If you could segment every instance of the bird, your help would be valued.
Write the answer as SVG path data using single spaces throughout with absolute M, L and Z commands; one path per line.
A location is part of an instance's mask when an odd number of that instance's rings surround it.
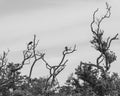
M 30 50 L 31 50 L 33 41 L 30 41 L 27 45 L 27 49 Z
M 27 44 L 30 45 L 34 42 L 31 41 Z
M 68 47 L 66 45 L 65 50 L 66 51 L 68 51 Z

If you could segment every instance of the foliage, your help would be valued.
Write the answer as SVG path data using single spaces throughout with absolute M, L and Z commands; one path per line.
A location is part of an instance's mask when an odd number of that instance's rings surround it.
M 95 63 L 89 62 L 80 62 L 80 65 L 75 69 L 75 73 L 70 75 L 64 86 L 59 86 L 59 82 L 57 81 L 57 77 L 62 70 L 64 70 L 66 65 L 68 61 L 66 58 L 67 55 L 71 54 L 76 51 L 76 44 L 72 49 L 70 46 L 70 48 L 66 46 L 62 52 L 62 57 L 59 63 L 54 66 L 49 64 L 45 58 L 45 53 L 40 52 L 37 47 L 40 40 L 36 40 L 36 36 L 35 34 L 33 40 L 28 43 L 26 48 L 23 52 L 23 60 L 19 63 L 9 62 L 8 58 L 7 58 L 9 51 L 7 52 L 3 52 L 0 57 L 0 96 L 120 96 L 120 78 L 118 74 L 116 73 L 110 73 L 111 64 L 115 61 L 117 57 L 114 52 L 110 50 L 111 44 L 113 41 L 119 39 L 117 38 L 118 34 L 117 34 L 111 38 L 111 37 L 106 38 L 108 39 L 104 39 L 104 30 L 101 29 L 101 23 L 102 23 L 104 19 L 109 18 L 111 15 L 111 10 L 110 12 L 111 7 L 106 3 L 106 14 L 99 18 L 96 17 L 98 10 L 94 11 L 93 16 L 93 21 L 92 21 L 90 26 L 92 34 L 93 34 L 93 39 L 89 42 L 94 46 L 95 50 L 99 52 L 99 56 L 96 59 Z M 35 64 L 40 60 L 44 63 L 49 72 L 49 74 L 47 78 L 40 77 L 38 78 L 31 78 L 32 72 Z M 21 75 L 21 72 L 20 72 L 24 65 L 26 65 L 26 64 L 30 66 L 30 71 L 28 76 L 24 75 Z M 76 74 L 76 77 L 72 76 Z
M 110 11 L 111 7 L 106 3 L 106 14 L 99 18 L 96 17 L 96 13 L 98 12 L 98 8 L 94 13 L 93 16 L 93 20 L 90 26 L 93 34 L 93 38 L 90 42 L 93 46 L 100 54 L 96 59 L 96 64 L 89 62 L 90 63 L 85 62 L 81 62 L 77 69 L 74 71 L 76 71 L 75 74 L 77 77 L 77 78 L 72 77 L 67 80 L 67 82 L 73 86 L 75 87 L 73 88 L 76 92 L 81 93 L 82 96 L 118 96 L 116 95 L 120 94 L 118 89 L 120 88 L 119 86 L 118 88 L 119 82 L 118 75 L 115 73 L 111 75 L 110 76 L 110 71 L 109 71 L 111 67 L 111 64 L 116 60 L 116 56 L 114 52 L 110 50 L 110 47 L 113 40 L 117 40 L 118 38 L 117 39 L 118 34 L 117 34 L 113 37 L 112 38 L 108 37 L 106 41 L 103 37 L 104 33 L 104 32 L 101 28 L 101 22 L 105 19 L 110 17 L 111 13 Z M 95 24 L 97 27 L 94 28 Z M 82 83 L 80 82 L 81 80 L 82 82 Z
M 75 50 L 76 52 L 76 47 L 75 45 L 73 49 L 71 48 L 65 47 L 62 53 L 63 56 L 59 64 L 54 66 L 51 66 L 45 59 L 45 53 L 40 52 L 37 48 L 39 41 L 40 40 L 36 40 L 36 36 L 35 34 L 33 40 L 28 43 L 26 48 L 27 49 L 23 50 L 23 61 L 22 59 L 21 63 L 17 63 L 9 62 L 7 56 L 9 52 L 3 52 L 0 57 L 0 94 L 3 96 L 10 96 L 11 94 L 15 96 L 26 96 L 34 95 L 36 96 L 41 94 L 46 96 L 52 94 L 54 94 L 56 89 L 56 85 L 58 85 L 57 78 L 56 78 L 59 74 L 65 67 L 68 61 L 68 58 L 66 61 L 66 55 L 73 53 Z M 49 75 L 48 78 L 41 78 L 37 79 L 37 78 L 32 79 L 31 77 L 34 65 L 41 60 L 42 60 L 46 66 L 46 67 L 49 71 Z M 28 76 L 21 75 L 21 74 L 20 70 L 22 69 L 25 64 L 26 66 L 26 64 L 30 66 L 30 71 Z

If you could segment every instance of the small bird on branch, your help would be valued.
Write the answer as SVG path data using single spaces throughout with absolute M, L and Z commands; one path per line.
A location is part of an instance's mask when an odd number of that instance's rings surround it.
M 66 51 L 68 51 L 68 47 L 66 45 L 65 50 Z
M 27 49 L 30 50 L 32 46 L 33 42 L 34 41 L 30 41 L 27 45 Z
M 30 45 L 34 42 L 31 41 L 27 44 Z

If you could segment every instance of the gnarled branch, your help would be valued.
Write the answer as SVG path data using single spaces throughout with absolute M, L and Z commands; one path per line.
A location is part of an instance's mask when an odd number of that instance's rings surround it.
M 72 52 L 76 51 L 76 44 L 73 49 L 66 47 L 65 48 L 63 52 L 62 51 L 62 55 L 63 55 L 61 60 L 59 64 L 54 66 L 50 65 L 45 59 L 43 55 L 42 59 L 45 64 L 46 64 L 46 68 L 49 70 L 49 74 L 50 74 L 46 81 L 46 85 L 45 92 L 46 92 L 48 85 L 47 87 L 47 83 L 48 83 L 50 79 L 52 79 L 51 83 L 51 87 L 53 85 L 56 77 L 65 67 L 67 62 L 69 61 L 67 60 L 65 60 L 66 55 L 69 54 L 74 53 Z

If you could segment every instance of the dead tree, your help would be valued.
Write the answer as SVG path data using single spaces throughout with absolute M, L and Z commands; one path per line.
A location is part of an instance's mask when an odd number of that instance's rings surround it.
M 33 71 L 33 68 L 35 64 L 37 63 L 37 61 L 38 61 L 43 58 L 42 57 L 46 54 L 42 53 L 36 49 L 38 45 L 39 42 L 39 40 L 38 41 L 36 41 L 36 35 L 34 35 L 33 41 L 31 41 L 27 44 L 27 49 L 23 51 L 24 59 L 22 63 L 22 65 L 24 65 L 24 63 L 26 63 L 27 62 L 28 64 L 31 64 L 30 72 L 29 72 L 29 84 L 31 80 L 30 79 L 31 78 L 32 72 Z M 32 64 L 31 63 L 32 63 Z
M 98 88 L 97 83 L 99 86 L 99 82 L 98 78 L 99 78 L 98 74 L 101 74 L 102 78 L 107 81 L 107 75 L 111 66 L 111 62 L 112 63 L 116 60 L 116 56 L 114 52 L 110 50 L 110 48 L 112 41 L 119 39 L 117 38 L 118 34 L 116 34 L 113 38 L 109 37 L 105 40 L 103 37 L 104 30 L 101 29 L 101 23 L 102 23 L 104 19 L 109 18 L 110 18 L 111 14 L 111 8 L 108 4 L 107 2 L 106 4 L 106 10 L 107 10 L 105 14 L 102 17 L 98 18 L 96 16 L 97 13 L 99 9 L 98 8 L 95 12 L 94 10 L 93 16 L 93 20 L 90 25 L 91 30 L 93 35 L 93 40 L 90 41 L 93 46 L 100 54 L 97 58 L 95 64 L 90 62 L 89 63 L 83 62 L 80 63 L 79 70 L 81 70 L 77 73 L 76 71 L 76 74 L 79 74 L 81 79 L 86 82 L 90 84 L 90 85 L 93 89 L 96 94 L 98 94 L 98 96 L 105 96 L 103 95 L 107 94 L 105 90 L 107 90 L 107 88 L 103 85 L 102 87 L 102 83 L 99 87 L 101 89 L 96 89 Z M 107 86 L 107 83 L 106 84 Z
M 29 71 L 29 75 L 28 86 L 31 80 L 31 76 L 33 68 L 37 61 L 41 59 L 44 55 L 44 53 L 39 53 L 41 52 L 36 49 L 39 41 L 36 41 L 36 35 L 34 35 L 33 41 L 31 41 L 27 44 L 27 48 L 23 51 L 23 60 L 20 62 L 22 63 L 18 63 L 8 62 L 7 57 L 9 51 L 7 52 L 3 52 L 3 53 L 0 57 L 0 90 L 4 88 L 6 89 L 7 87 L 7 89 L 11 88 L 11 84 L 15 84 L 13 83 L 17 82 L 15 78 L 16 78 L 15 76 L 17 75 L 18 71 L 22 69 L 24 65 L 29 64 L 31 64 L 30 73 Z M 12 86 L 13 88 L 13 85 Z
M 100 54 L 97 58 L 96 60 L 96 64 L 92 63 L 81 62 L 81 66 L 84 65 L 88 65 L 93 67 L 97 67 L 96 68 L 101 70 L 101 71 L 105 72 L 109 71 L 110 67 L 111 67 L 111 63 L 116 60 L 116 57 L 114 52 L 110 50 L 110 47 L 113 40 L 117 40 L 118 38 L 117 39 L 118 34 L 117 34 L 113 37 L 112 38 L 110 37 L 107 38 L 107 40 L 104 40 L 103 37 L 104 30 L 101 29 L 101 26 L 100 26 L 103 20 L 110 17 L 111 13 L 110 9 L 112 8 L 107 4 L 109 3 L 106 3 L 106 10 L 107 10 L 106 14 L 101 17 L 102 18 L 97 18 L 96 15 L 99 9 L 96 10 L 93 15 L 93 20 L 90 26 L 91 30 L 93 34 L 93 40 L 90 41 L 93 46 Z M 98 27 L 94 28 L 93 24 L 94 26 L 94 24 Z
M 65 68 L 67 61 L 68 63 L 68 58 L 67 60 L 65 59 L 66 55 L 73 53 L 75 50 L 76 52 L 76 44 L 73 49 L 66 47 L 65 48 L 63 52 L 62 51 L 62 55 L 63 55 L 61 60 L 59 64 L 54 66 L 51 65 L 46 61 L 44 55 L 42 59 L 43 61 L 46 65 L 46 67 L 49 71 L 49 77 L 47 78 L 46 82 L 45 93 L 47 91 L 48 87 L 47 85 L 50 80 L 51 80 L 51 88 L 53 84 L 54 85 L 55 80 L 57 75 Z
M 103 36 L 104 30 L 101 29 L 101 26 L 100 26 L 103 20 L 110 17 L 111 13 L 110 9 L 112 8 L 107 4 L 109 3 L 106 3 L 106 7 L 107 11 L 105 15 L 100 18 L 97 18 L 96 15 L 97 11 L 98 13 L 98 9 L 94 12 L 93 16 L 93 20 L 90 26 L 91 28 L 91 30 L 93 34 L 93 40 L 91 42 L 96 50 L 100 52 L 100 56 L 97 58 L 96 63 L 98 67 L 102 65 L 99 64 L 103 63 L 104 60 L 104 67 L 105 69 L 103 70 L 108 71 L 110 68 L 110 66 L 113 61 L 116 60 L 116 57 L 114 52 L 112 51 L 110 51 L 110 47 L 113 40 L 117 40 L 118 38 L 117 39 L 118 34 L 117 34 L 113 37 L 112 38 L 108 37 L 107 40 L 103 40 Z M 94 30 L 93 24 L 96 24 L 97 28 L 95 29 Z

